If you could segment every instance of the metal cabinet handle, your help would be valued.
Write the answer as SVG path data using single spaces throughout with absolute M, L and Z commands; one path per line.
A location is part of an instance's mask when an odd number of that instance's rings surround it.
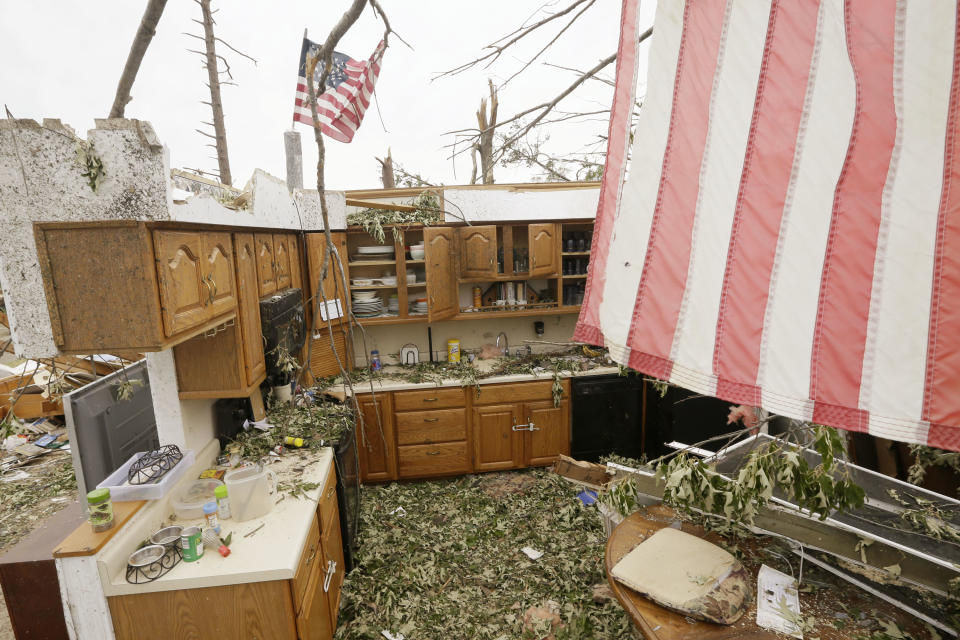
M 324 580 L 323 589 L 324 592 L 328 592 L 332 578 L 335 574 L 336 570 L 337 562 L 332 560 L 328 561 L 326 573 Z
M 211 296 L 211 305 L 214 302 L 218 291 L 218 288 L 213 276 L 212 272 L 208 277 L 208 279 L 213 288 Z
M 207 287 L 208 293 L 207 301 L 205 302 L 204 306 L 207 306 L 213 303 L 213 290 L 211 285 L 207 277 L 203 277 L 202 280 L 203 284 Z
M 513 431 L 536 431 L 541 429 L 536 427 L 532 421 L 531 421 L 526 424 L 515 424 L 511 427 Z
M 433 418 L 424 418 L 424 422 L 432 423 L 440 421 L 438 420 L 440 419 L 435 417 Z
M 440 452 L 438 451 L 430 451 L 425 453 L 427 454 L 425 455 L 431 456 L 435 456 L 440 455 Z
M 438 398 L 434 397 L 432 398 L 424 398 L 423 401 L 426 402 L 434 402 L 438 401 Z
M 305 562 L 305 567 L 308 567 L 312 562 L 316 555 L 316 544 L 312 544 L 310 548 L 310 553 L 308 557 Z
M 330 498 L 333 494 L 335 490 L 335 486 L 331 486 L 328 490 L 325 497 Z

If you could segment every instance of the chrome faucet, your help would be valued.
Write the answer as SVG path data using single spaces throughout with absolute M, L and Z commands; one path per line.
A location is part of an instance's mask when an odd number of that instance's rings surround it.
M 498 335 L 496 341 L 496 347 L 500 350 L 501 354 L 505 356 L 509 356 L 508 340 L 507 336 L 505 332 L 501 331 Z M 501 348 L 501 337 L 503 341 L 503 345 Z

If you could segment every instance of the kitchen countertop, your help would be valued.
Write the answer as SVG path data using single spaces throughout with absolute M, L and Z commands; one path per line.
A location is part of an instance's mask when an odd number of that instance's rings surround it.
M 105 596 L 111 596 L 208 587 L 273 580 L 288 580 L 293 578 L 316 508 L 322 486 L 307 492 L 307 498 L 295 498 L 284 493 L 283 497 L 265 517 L 242 522 L 229 519 L 221 522 L 221 537 L 232 532 L 231 553 L 227 558 L 221 557 L 216 549 L 206 549 L 200 561 L 190 563 L 182 561 L 165 575 L 151 582 L 130 585 L 125 577 L 127 559 L 142 541 L 170 521 L 172 509 L 169 505 L 169 496 L 182 489 L 182 484 L 194 481 L 201 471 L 211 466 L 219 450 L 218 442 L 214 439 L 201 452 L 194 467 L 166 498 L 148 503 L 97 555 L 98 568 Z M 283 479 L 284 472 L 302 466 L 301 481 L 322 484 L 333 461 L 333 449 L 325 448 L 318 451 L 301 451 L 289 453 L 267 467 Z M 201 520 L 175 522 L 181 526 L 202 525 Z
M 463 386 L 460 378 L 452 377 L 438 382 L 430 381 L 418 383 L 384 377 L 372 382 L 374 392 L 378 392 L 455 386 Z M 540 380 L 553 380 L 553 371 L 549 369 L 543 370 L 528 374 L 511 374 L 478 379 L 479 385 L 506 383 L 526 382 Z M 561 371 L 561 377 L 566 378 L 617 374 L 619 370 L 616 365 L 601 365 L 585 371 Z M 472 364 L 480 375 L 488 373 L 502 363 L 504 359 L 475 360 Z M 369 393 L 371 384 L 368 380 L 354 384 L 355 393 Z M 407 368 L 401 365 L 384 365 L 383 370 L 388 375 L 392 372 L 404 372 Z M 327 390 L 336 393 L 346 393 L 345 385 L 335 385 Z

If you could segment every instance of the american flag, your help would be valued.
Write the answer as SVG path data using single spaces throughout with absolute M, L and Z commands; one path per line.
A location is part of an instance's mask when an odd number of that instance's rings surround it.
M 385 40 L 381 42 L 368 60 L 359 63 L 341 52 L 333 52 L 333 65 L 321 94 L 317 96 L 318 116 L 322 133 L 340 142 L 349 143 L 360 126 L 365 112 L 370 103 L 386 47 Z M 300 56 L 299 75 L 295 100 L 294 121 L 313 126 L 306 75 L 308 55 L 316 57 L 320 45 L 304 37 Z M 315 90 L 320 91 L 319 81 L 322 70 L 322 63 L 318 62 L 314 70 Z
M 957 2 L 910 2 L 906 0 L 720 0 L 659 2 L 647 69 L 647 90 L 633 137 L 629 128 L 640 68 L 638 0 L 623 0 L 617 75 L 606 162 L 585 298 L 575 339 L 608 346 L 615 360 L 693 391 L 785 415 L 901 441 L 960 450 L 960 22 Z

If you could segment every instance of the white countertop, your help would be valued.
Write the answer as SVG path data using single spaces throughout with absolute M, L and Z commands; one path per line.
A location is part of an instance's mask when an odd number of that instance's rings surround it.
M 230 555 L 224 559 L 215 549 L 206 549 L 202 558 L 195 562 L 182 561 L 165 575 L 151 582 L 130 585 L 126 580 L 127 559 L 143 540 L 169 522 L 172 511 L 168 504 L 169 498 L 153 501 L 144 506 L 97 555 L 98 568 L 105 596 L 111 596 L 207 587 L 273 580 L 288 580 L 293 578 L 316 508 L 321 486 L 307 493 L 307 498 L 296 498 L 280 493 L 283 497 L 265 517 L 242 522 L 229 519 L 221 522 L 221 537 L 233 532 Z M 303 472 L 298 478 L 304 482 L 322 484 L 333 461 L 333 449 L 325 448 L 317 452 L 291 452 L 267 467 L 282 477 L 285 472 L 303 466 Z M 197 457 L 198 462 L 181 482 L 194 481 L 203 469 L 210 467 L 220 448 L 214 439 Z M 175 522 L 181 526 L 201 525 L 202 520 Z
M 430 382 L 417 383 L 387 378 L 372 381 L 373 391 L 378 392 L 455 386 L 462 386 L 461 380 L 457 378 L 444 379 L 440 383 Z M 513 374 L 496 376 L 477 380 L 480 385 L 503 383 L 525 382 L 539 380 L 553 380 L 553 371 L 547 369 L 530 374 Z M 561 378 L 593 376 L 616 374 L 619 370 L 615 364 L 608 366 L 599 366 L 589 370 L 572 372 L 568 371 L 561 372 Z M 499 359 L 474 360 L 473 365 L 481 375 L 494 369 L 502 361 Z M 370 393 L 371 382 L 366 381 L 354 384 L 355 393 Z M 404 370 L 403 365 L 384 365 L 384 372 L 396 371 L 400 372 Z M 344 385 L 336 385 L 330 390 L 346 392 Z

